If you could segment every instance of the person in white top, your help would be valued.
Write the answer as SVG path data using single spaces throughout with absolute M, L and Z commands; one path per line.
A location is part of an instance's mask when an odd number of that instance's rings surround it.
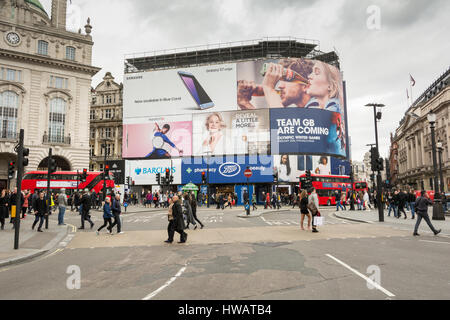
M 276 170 L 278 174 L 278 181 L 283 182 L 290 182 L 291 180 L 291 176 L 292 172 L 288 155 L 282 155 L 280 160 L 280 164 L 276 167 Z
M 315 212 L 311 212 L 312 216 L 312 232 L 314 233 L 318 233 L 317 226 L 314 225 L 314 217 L 318 215 L 319 214 L 320 216 L 319 207 L 319 201 L 317 193 L 315 188 L 312 188 L 312 191 L 308 198 L 308 206 L 310 203 L 314 203 L 314 204 L 317 209 L 317 211 Z
M 318 167 L 315 169 L 315 173 L 321 175 L 331 175 L 331 172 L 328 165 L 328 158 L 324 156 L 320 158 L 320 159 Z
M 205 125 L 207 131 L 206 135 L 203 140 L 201 148 L 201 154 L 222 155 L 225 153 L 225 139 L 224 137 L 225 133 L 223 129 L 225 129 L 226 125 L 222 117 L 219 113 L 213 113 L 206 118 Z
M 370 201 L 369 196 L 366 190 L 363 197 L 364 205 L 364 209 L 368 208 L 367 209 L 369 212 L 370 210 Z

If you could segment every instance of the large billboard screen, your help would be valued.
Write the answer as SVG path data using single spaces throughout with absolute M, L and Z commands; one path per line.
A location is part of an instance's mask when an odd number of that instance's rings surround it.
M 207 155 L 214 156 L 228 155 L 263 154 L 270 154 L 270 132 L 268 129 L 270 125 L 268 110 L 253 110 L 251 111 L 229 112 L 219 112 L 204 114 L 198 114 L 193 116 L 193 147 L 195 156 L 203 156 Z
M 124 120 L 143 117 L 169 115 L 176 115 L 209 112 L 236 110 L 236 64 L 223 64 L 189 68 L 144 72 L 125 75 L 124 80 L 124 98 L 123 102 Z
M 342 75 L 337 68 L 320 61 L 298 58 L 270 59 L 190 68 L 149 71 L 125 75 L 124 85 L 123 144 L 123 159 L 162 159 L 178 157 L 264 154 L 269 155 L 311 155 L 347 157 L 348 143 Z

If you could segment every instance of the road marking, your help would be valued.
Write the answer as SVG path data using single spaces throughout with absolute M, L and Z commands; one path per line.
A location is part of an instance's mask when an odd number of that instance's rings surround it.
M 149 300 L 151 299 L 167 287 L 172 283 L 179 277 L 183 274 L 187 267 L 187 263 L 185 266 L 181 268 L 175 276 L 170 279 L 162 286 L 145 297 L 141 300 Z
M 395 297 L 395 295 L 382 287 L 369 278 L 359 272 L 343 262 L 329 254 L 326 254 L 326 256 L 327 256 L 340 264 L 351 271 L 365 280 L 374 287 L 379 290 L 386 294 L 387 296 L 391 297 Z
M 436 243 L 449 244 L 450 246 L 450 242 L 442 242 L 438 241 L 424 240 L 418 240 L 422 242 L 427 242 Z

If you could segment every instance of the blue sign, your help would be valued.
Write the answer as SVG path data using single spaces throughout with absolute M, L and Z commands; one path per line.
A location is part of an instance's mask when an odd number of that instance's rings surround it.
M 195 184 L 202 184 L 202 172 L 207 172 L 208 162 L 209 160 L 209 184 L 224 184 L 247 183 L 247 178 L 243 175 L 248 166 L 253 171 L 253 176 L 249 179 L 249 183 L 273 183 L 273 161 L 271 156 L 227 156 L 225 157 L 211 157 L 208 161 L 207 157 L 187 158 L 182 159 L 182 184 L 186 184 L 191 182 Z
M 331 174 L 334 175 L 341 175 L 350 176 L 351 170 L 350 162 L 348 160 L 344 160 L 332 157 L 331 158 Z
M 342 157 L 346 157 L 346 138 L 345 131 L 341 124 L 342 122 L 342 117 L 340 113 L 332 112 L 327 110 L 298 108 L 290 108 L 286 109 L 270 109 L 271 146 L 272 154 L 304 154 L 325 155 Z

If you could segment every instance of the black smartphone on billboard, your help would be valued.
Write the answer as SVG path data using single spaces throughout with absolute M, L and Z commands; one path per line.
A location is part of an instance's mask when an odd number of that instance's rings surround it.
M 214 107 L 214 104 L 203 88 L 197 80 L 193 74 L 186 72 L 182 71 L 178 71 L 179 76 L 196 103 L 197 103 L 198 107 L 202 110 L 208 109 Z

